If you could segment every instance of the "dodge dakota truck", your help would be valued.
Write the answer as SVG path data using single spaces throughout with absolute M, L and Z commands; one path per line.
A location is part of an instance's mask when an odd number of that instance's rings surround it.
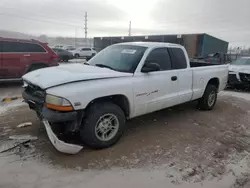
M 197 101 L 198 108 L 202 110 L 211 110 L 216 103 L 217 97 L 217 93 L 224 89 L 227 83 L 228 73 L 228 65 L 219 65 L 196 62 L 190 62 L 186 51 L 184 47 L 178 44 L 147 42 L 132 42 L 112 45 L 103 50 L 94 57 L 87 64 L 72 64 L 38 70 L 27 74 L 23 76 L 24 86 L 23 98 L 28 103 L 30 108 L 36 111 L 38 116 L 45 126 L 49 139 L 56 149 L 65 153 L 76 153 L 80 151 L 83 144 L 95 149 L 100 149 L 109 147 L 115 144 L 122 136 L 126 128 L 126 120 L 176 105 L 190 101 Z

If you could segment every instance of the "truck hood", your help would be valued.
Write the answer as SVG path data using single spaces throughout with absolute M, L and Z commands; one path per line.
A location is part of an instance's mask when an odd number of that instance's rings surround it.
M 90 66 L 81 64 L 70 64 L 66 65 L 60 65 L 56 67 L 45 68 L 34 71 L 26 74 L 22 77 L 24 81 L 25 81 L 40 87 L 40 88 L 44 89 L 52 87 L 63 84 L 80 81 L 84 81 L 96 79 L 112 78 L 123 77 L 128 77 L 134 75 L 131 73 L 124 73 L 116 71 L 111 70 L 107 68 L 102 68 L 94 66 Z
M 250 75 L 250 65 L 230 65 L 229 67 L 229 71 L 238 72 L 245 73 L 249 73 Z

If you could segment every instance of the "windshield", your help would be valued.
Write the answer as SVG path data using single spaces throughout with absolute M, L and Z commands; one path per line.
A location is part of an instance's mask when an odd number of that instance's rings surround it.
M 87 63 L 91 64 L 89 65 L 104 67 L 109 67 L 114 70 L 122 72 L 128 72 L 133 73 L 138 65 L 144 53 L 147 48 L 145 47 L 130 45 L 115 45 L 106 48 L 99 53 Z
M 232 62 L 231 64 L 234 65 L 250 65 L 250 57 L 249 59 L 247 58 L 244 59 L 243 57 L 242 59 L 238 59 L 238 60 Z

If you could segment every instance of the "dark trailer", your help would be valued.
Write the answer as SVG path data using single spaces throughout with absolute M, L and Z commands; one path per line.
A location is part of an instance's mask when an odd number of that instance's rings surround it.
M 94 40 L 94 47 L 95 47 L 97 51 L 99 51 L 110 45 L 118 43 L 127 42 L 144 41 L 150 42 L 148 41 L 155 42 L 162 42 L 175 43 L 183 45 L 186 49 L 190 57 L 201 56 L 203 56 L 209 54 L 214 54 L 218 52 L 223 53 L 227 53 L 228 47 L 228 42 L 222 40 L 207 34 L 181 34 L 177 35 L 158 35 L 136 36 L 131 36 L 109 37 L 95 37 Z

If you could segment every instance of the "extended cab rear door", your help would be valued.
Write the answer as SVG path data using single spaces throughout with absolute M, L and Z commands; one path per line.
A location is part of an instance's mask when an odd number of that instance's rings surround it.
M 179 104 L 184 103 L 191 100 L 193 92 L 192 85 L 193 84 L 192 75 L 193 74 L 192 69 L 190 69 L 188 57 L 184 48 L 176 47 L 172 47 L 168 48 L 172 64 L 172 69 L 177 71 L 178 81 L 178 88 L 177 88 L 179 96 L 179 100 L 178 102 Z
M 165 46 L 160 48 L 155 48 L 151 50 L 145 60 L 144 65 L 147 63 L 156 63 L 160 66 L 160 70 L 158 71 L 146 73 L 136 72 L 135 79 L 133 84 L 134 92 L 135 115 L 140 115 L 148 113 L 155 111 L 172 106 L 179 103 L 179 89 L 178 70 L 172 70 L 171 60 L 169 54 L 168 50 Z

